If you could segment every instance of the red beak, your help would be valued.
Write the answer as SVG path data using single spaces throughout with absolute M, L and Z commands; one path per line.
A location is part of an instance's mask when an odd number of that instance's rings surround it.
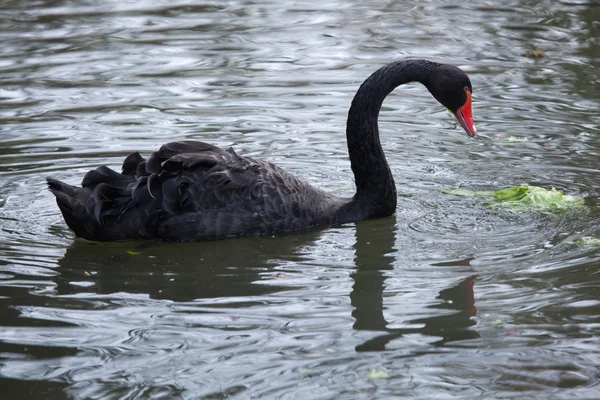
M 467 100 L 465 104 L 454 114 L 460 125 L 461 125 L 468 135 L 472 137 L 476 135 L 476 129 L 473 122 L 471 101 L 472 103 L 472 96 L 470 91 L 466 90 L 467 96 Z

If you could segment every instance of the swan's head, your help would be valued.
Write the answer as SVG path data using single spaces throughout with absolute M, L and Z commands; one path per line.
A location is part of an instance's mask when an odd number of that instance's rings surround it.
M 429 90 L 436 99 L 449 110 L 453 113 L 459 123 L 469 136 L 476 136 L 476 129 L 474 125 L 472 114 L 472 86 L 469 78 L 463 71 L 456 67 L 442 64 L 440 64 L 441 71 L 437 71 L 433 80 L 427 86 Z

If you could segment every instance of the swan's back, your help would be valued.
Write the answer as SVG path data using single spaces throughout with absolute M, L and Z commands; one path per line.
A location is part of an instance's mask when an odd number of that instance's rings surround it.
M 216 239 L 248 235 L 265 235 L 334 223 L 334 214 L 343 203 L 341 199 L 314 188 L 271 163 L 237 155 L 232 149 L 226 150 L 202 142 L 184 141 L 165 144 L 147 160 L 138 153 L 131 154 L 124 161 L 122 174 L 103 166 L 86 174 L 79 188 L 49 178 L 48 183 L 69 226 L 78 236 L 93 240 L 157 239 L 186 241 Z

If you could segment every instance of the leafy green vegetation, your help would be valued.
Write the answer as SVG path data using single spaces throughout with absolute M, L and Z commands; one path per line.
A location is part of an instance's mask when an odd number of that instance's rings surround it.
M 577 246 L 582 247 L 599 247 L 600 245 L 600 238 L 592 237 L 583 237 L 578 239 L 574 242 Z
M 444 190 L 442 193 L 460 196 L 470 196 L 483 198 L 492 202 L 489 209 L 500 208 L 508 211 L 517 212 L 537 211 L 541 212 L 560 213 L 572 210 L 580 210 L 585 209 L 584 199 L 580 197 L 564 194 L 552 187 L 550 190 L 535 186 L 519 186 L 521 187 L 509 188 L 500 190 L 493 192 L 489 191 L 449 190 Z

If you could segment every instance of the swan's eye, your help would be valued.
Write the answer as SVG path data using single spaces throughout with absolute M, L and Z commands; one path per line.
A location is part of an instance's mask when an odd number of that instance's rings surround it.
M 470 92 L 470 90 L 468 86 L 466 86 L 462 89 L 466 92 Z

